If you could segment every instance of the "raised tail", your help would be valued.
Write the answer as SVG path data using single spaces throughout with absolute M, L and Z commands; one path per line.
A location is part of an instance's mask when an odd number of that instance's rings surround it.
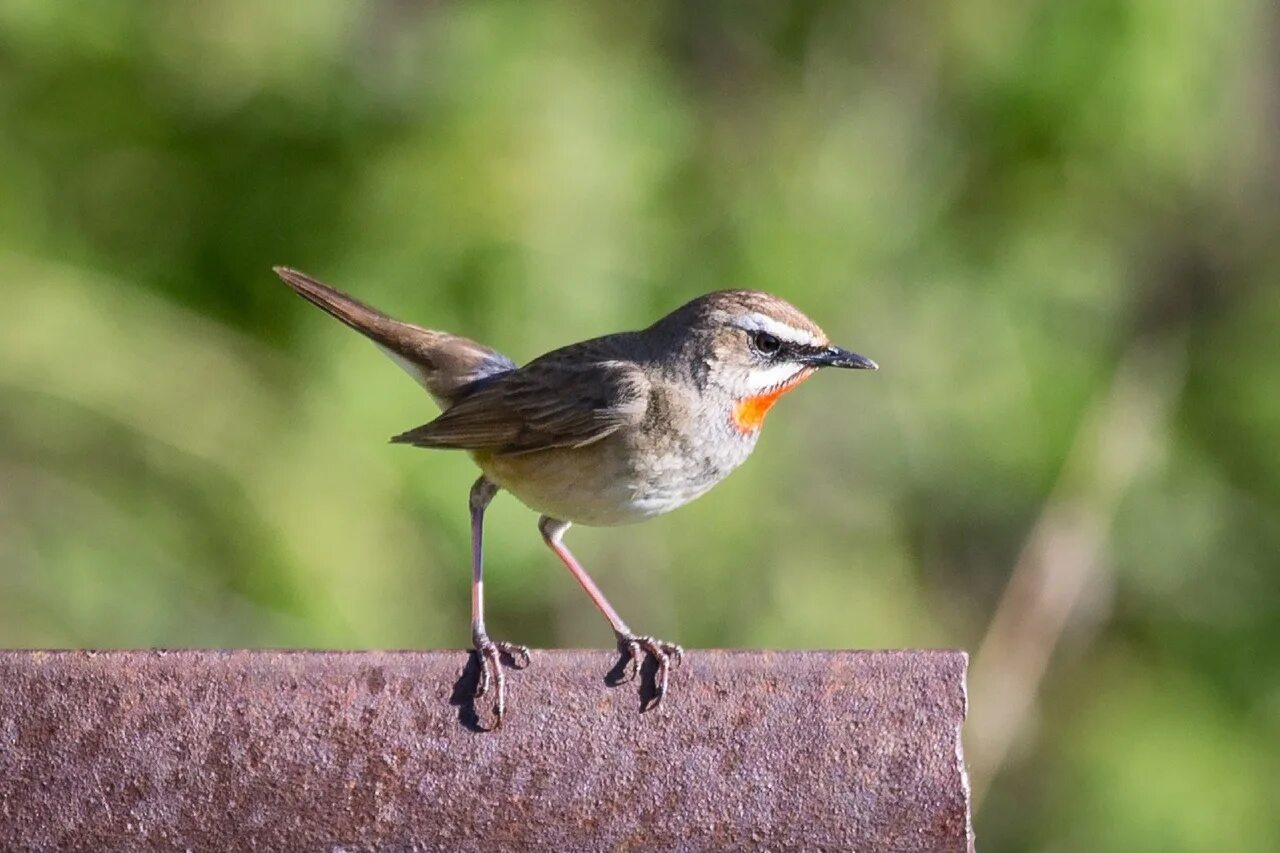
M 510 359 L 494 350 L 469 339 L 399 321 L 299 271 L 278 265 L 273 271 L 296 292 L 340 321 L 369 338 L 386 354 L 425 388 L 443 408 L 447 408 L 477 381 L 515 369 L 516 365 Z

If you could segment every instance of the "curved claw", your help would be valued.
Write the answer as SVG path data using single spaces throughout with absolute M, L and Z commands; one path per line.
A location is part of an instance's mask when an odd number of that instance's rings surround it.
M 505 714 L 505 679 L 500 654 L 508 654 L 517 664 L 517 668 L 522 669 L 530 665 L 530 657 L 528 647 L 506 642 L 495 642 L 482 635 L 476 642 L 476 652 L 480 659 L 479 677 L 472 697 L 477 700 L 486 696 L 492 687 L 494 692 L 493 711 L 495 720 L 494 729 L 501 727 Z
M 671 665 L 680 666 L 683 660 L 683 650 L 679 645 L 656 639 L 651 636 L 619 635 L 619 646 L 630 658 L 622 680 L 629 681 L 640 672 L 642 661 L 642 652 L 652 656 L 658 665 L 655 675 L 655 694 L 652 707 L 659 707 L 668 689 Z
M 494 644 L 500 652 L 507 655 L 512 658 L 515 669 L 524 669 L 531 665 L 531 659 L 529 650 L 526 646 L 508 642 L 499 641 Z
M 492 682 L 495 689 L 494 703 L 495 727 L 501 726 L 505 711 L 505 678 L 500 664 L 499 651 L 496 644 L 490 643 L 482 644 L 478 651 L 481 658 L 481 672 L 479 684 L 475 696 L 480 698 L 486 695 Z
M 634 680 L 640 672 L 642 661 L 642 650 L 640 644 L 635 639 L 620 641 L 621 650 L 629 657 L 620 683 L 625 683 Z
M 473 692 L 473 697 L 477 699 L 481 698 L 487 694 L 489 690 L 491 682 L 491 675 L 489 662 L 489 658 L 482 646 L 475 650 L 479 660 L 479 672 L 476 686 Z

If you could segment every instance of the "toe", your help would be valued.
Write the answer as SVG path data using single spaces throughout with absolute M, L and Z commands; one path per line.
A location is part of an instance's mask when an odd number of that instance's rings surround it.
M 643 650 L 640 643 L 633 641 L 627 642 L 626 652 L 629 658 L 623 681 L 630 681 L 636 678 L 640 672 L 643 660 Z
M 509 643 L 504 643 L 502 650 L 512 658 L 513 664 L 516 668 L 521 669 L 527 668 L 531 662 L 529 649 L 525 646 Z
M 487 694 L 490 684 L 490 676 L 488 664 L 486 659 L 481 653 L 480 658 L 480 664 L 476 687 L 473 694 L 475 698 L 480 698 Z

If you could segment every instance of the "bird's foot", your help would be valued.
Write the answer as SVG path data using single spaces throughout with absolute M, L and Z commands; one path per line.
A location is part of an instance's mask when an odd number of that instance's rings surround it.
M 639 675 L 646 654 L 653 657 L 657 665 L 654 680 L 654 696 L 651 707 L 656 708 L 661 702 L 667 691 L 670 671 L 673 664 L 678 667 L 682 662 L 684 653 L 681 646 L 646 635 L 638 635 L 618 632 L 617 637 L 619 651 L 628 657 L 619 682 L 630 681 Z
M 479 673 L 473 696 L 473 700 L 480 700 L 493 691 L 494 730 L 500 727 L 505 715 L 505 679 L 501 659 L 504 655 L 509 658 L 516 669 L 524 669 L 530 665 L 530 655 L 527 647 L 507 642 L 491 640 L 486 634 L 478 633 L 473 638 L 476 653 L 479 659 Z

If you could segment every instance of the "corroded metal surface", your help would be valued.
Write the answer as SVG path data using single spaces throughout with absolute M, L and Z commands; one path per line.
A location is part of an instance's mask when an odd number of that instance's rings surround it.
M 478 731 L 464 698 L 476 671 L 463 652 L 0 652 L 0 849 L 69 850 L 715 850 L 748 849 L 966 851 L 971 845 L 960 732 L 965 710 L 965 655 L 955 652 L 693 652 L 673 675 L 671 694 L 659 709 L 641 713 L 636 685 L 609 686 L 605 680 L 618 655 L 605 652 L 534 652 L 532 668 L 508 672 L 509 717 L 498 732 Z

